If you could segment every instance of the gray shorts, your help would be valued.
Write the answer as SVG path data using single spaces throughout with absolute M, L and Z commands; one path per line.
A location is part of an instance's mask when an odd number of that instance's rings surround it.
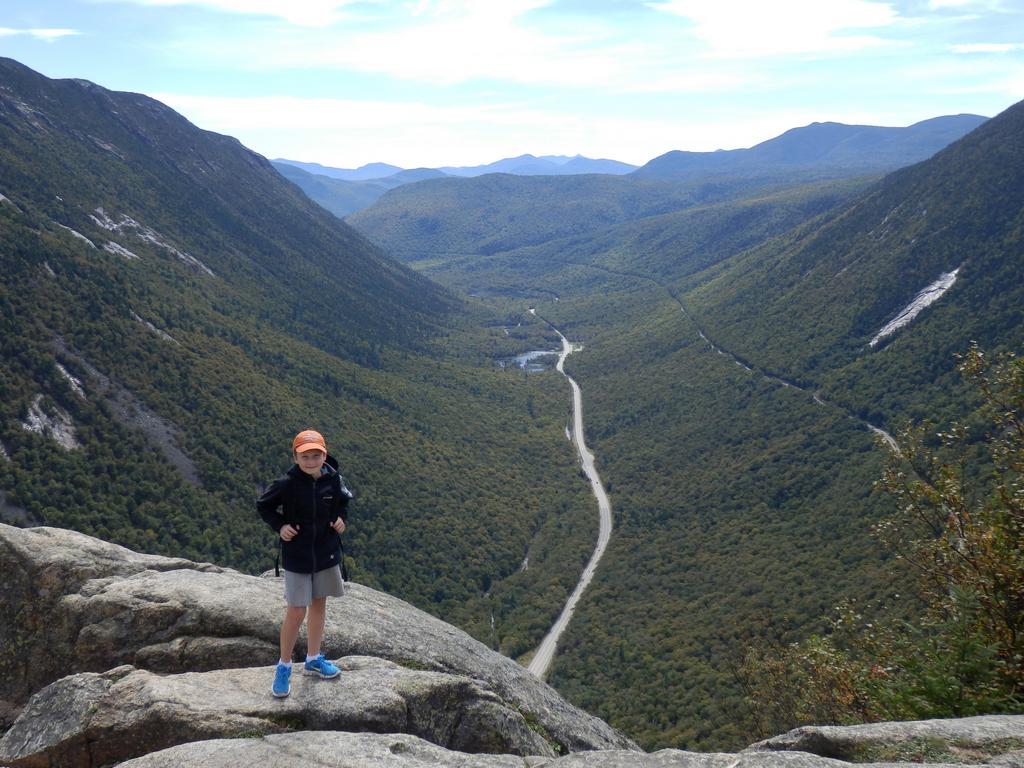
M 293 607 L 304 607 L 310 605 L 314 598 L 333 596 L 339 597 L 344 595 L 344 587 L 340 564 L 314 573 L 297 573 L 284 570 L 284 593 L 287 604 Z

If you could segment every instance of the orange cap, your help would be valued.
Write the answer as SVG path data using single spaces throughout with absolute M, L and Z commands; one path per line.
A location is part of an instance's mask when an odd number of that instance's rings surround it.
M 326 454 L 327 452 L 325 440 L 319 432 L 312 430 L 305 430 L 296 435 L 293 441 L 293 452 L 298 453 L 310 450 L 321 450 Z

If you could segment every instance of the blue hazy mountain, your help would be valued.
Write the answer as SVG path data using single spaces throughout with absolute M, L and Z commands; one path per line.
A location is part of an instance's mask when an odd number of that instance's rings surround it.
M 296 167 L 311 174 L 349 181 L 362 181 L 387 177 L 404 170 L 400 167 L 380 162 L 369 163 L 354 169 L 345 169 L 321 165 L 320 163 L 299 161 L 277 158 L 272 161 L 275 166 L 287 165 Z
M 404 169 L 385 163 L 371 163 L 356 169 L 331 168 L 320 164 L 278 159 L 272 162 L 279 172 L 297 185 L 313 200 L 339 217 L 343 217 L 371 206 L 387 191 L 413 182 L 450 176 L 461 177 L 475 177 L 493 173 L 501 173 L 523 176 L 560 176 L 590 174 L 624 175 L 636 170 L 636 166 L 613 160 L 563 156 L 535 156 L 527 154 L 512 158 L 506 158 L 489 164 L 476 166 Z
M 926 159 L 980 125 L 988 119 L 979 115 L 961 114 L 933 118 L 905 127 L 885 127 L 824 122 L 791 129 L 776 137 L 746 149 L 705 152 L 672 151 L 653 159 L 633 173 L 636 177 L 651 180 L 679 180 L 696 176 L 724 175 L 806 170 L 868 173 L 889 170 Z

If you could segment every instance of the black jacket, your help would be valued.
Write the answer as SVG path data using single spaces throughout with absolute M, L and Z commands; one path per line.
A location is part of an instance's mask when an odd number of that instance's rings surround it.
M 340 537 L 330 526 L 338 517 L 347 522 L 347 508 L 352 495 L 337 469 L 338 463 L 333 457 L 328 456 L 320 477 L 315 480 L 295 465 L 284 475 L 271 483 L 258 500 L 256 506 L 261 517 L 278 535 L 282 525 L 289 524 L 299 527 L 298 533 L 290 542 L 281 541 L 283 566 L 286 570 L 298 573 L 312 573 L 341 564 L 342 551 Z

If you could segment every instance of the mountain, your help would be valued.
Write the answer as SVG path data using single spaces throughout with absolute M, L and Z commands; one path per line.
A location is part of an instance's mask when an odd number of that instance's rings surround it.
M 636 177 L 648 179 L 680 179 L 698 175 L 715 175 L 812 170 L 823 177 L 836 174 L 867 173 L 889 170 L 923 160 L 980 125 L 986 117 L 962 114 L 925 120 L 904 128 L 852 125 L 831 122 L 817 123 L 793 129 L 748 149 L 695 152 L 673 151 L 653 159 L 633 173 Z
M 293 182 L 311 199 L 339 218 L 343 218 L 349 214 L 368 207 L 390 189 L 417 181 L 445 176 L 442 172 L 429 169 L 400 170 L 388 176 L 367 180 L 347 180 L 311 172 L 285 162 L 274 161 L 273 165 L 283 176 Z
M 572 701 L 600 715 L 647 747 L 715 748 L 740 743 L 753 722 L 738 723 L 736 713 L 748 711 L 738 668 L 747 650 L 767 641 L 785 643 L 828 631 L 835 606 L 848 600 L 868 616 L 882 602 L 913 618 L 916 608 L 905 590 L 912 580 L 870 534 L 874 524 L 893 514 L 896 501 L 871 490 L 889 455 L 874 429 L 895 432 L 904 420 L 970 421 L 974 404 L 956 373 L 955 354 L 976 338 L 992 351 L 1021 350 L 1021 183 L 1024 167 L 1018 104 L 928 159 L 890 174 L 835 179 L 836 137 L 801 148 L 798 139 L 820 135 L 795 131 L 775 148 L 775 170 L 693 176 L 632 189 L 640 173 L 596 188 L 581 180 L 549 179 L 546 186 L 515 177 L 434 181 L 394 191 L 349 220 L 371 238 L 444 284 L 526 307 L 584 346 L 566 365 L 583 390 L 587 437 L 612 501 L 616 524 L 605 557 L 561 644 L 549 681 Z M 933 297 L 949 289 L 910 322 L 872 345 L 872 340 L 922 294 Z M 798 172 L 779 168 L 780 159 L 793 158 Z
M 868 529 L 894 502 L 865 492 L 882 456 L 872 451 L 866 425 L 894 430 L 904 419 L 969 420 L 972 404 L 955 372 L 956 354 L 974 337 L 992 351 L 1021 349 L 1020 297 L 1020 142 L 1019 107 L 1014 107 L 924 163 L 897 172 L 853 198 L 765 242 L 735 252 L 702 271 L 690 267 L 703 251 L 674 246 L 649 284 L 651 297 L 638 307 L 642 282 L 621 276 L 631 254 L 619 243 L 591 265 L 613 264 L 621 288 L 606 282 L 607 299 L 597 304 L 561 291 L 557 307 L 538 309 L 559 323 L 576 322 L 592 355 L 581 355 L 573 370 L 589 393 L 595 453 L 605 461 L 623 520 L 602 581 L 608 588 L 579 611 L 573 646 L 551 680 L 565 693 L 645 741 L 641 711 L 654 714 L 663 701 L 634 683 L 654 669 L 672 686 L 720 701 L 730 698 L 726 657 L 762 634 L 784 639 L 816 631 L 801 604 L 810 597 L 805 579 L 815 580 L 814 599 L 834 589 L 821 614 L 844 598 L 867 610 L 874 601 L 894 601 L 904 582 L 871 562 Z M 871 338 L 941 274 L 957 268 L 956 256 L 974 266 L 942 298 L 884 345 L 870 347 Z M 610 663 L 617 665 L 608 688 L 626 687 L 637 714 L 603 706 L 589 676 Z M 683 739 L 699 739 L 719 717 L 707 712 L 699 724 L 681 696 L 670 729 Z M 601 650 L 623 639 L 607 627 L 609 615 L 629 629 L 622 652 Z M 638 590 L 665 610 L 660 616 L 634 607 Z M 633 575 L 635 562 L 659 562 L 656 578 Z M 659 309 L 656 283 L 677 315 Z M 717 637 L 710 628 L 732 622 L 733 630 Z M 796 568 L 778 568 L 779 557 Z
M 858 178 L 839 182 L 822 182 L 752 196 L 746 199 L 715 202 L 637 218 L 628 218 L 588 230 L 537 238 L 536 242 L 498 249 L 486 254 L 474 252 L 472 242 L 466 250 L 443 253 L 423 251 L 422 259 L 406 262 L 439 282 L 473 296 L 503 294 L 534 298 L 562 290 L 566 270 L 575 270 L 572 294 L 578 294 L 586 285 L 596 290 L 616 274 L 652 282 L 702 273 L 707 268 L 748 247 L 755 246 L 829 210 L 851 198 L 870 184 L 870 179 Z M 406 255 L 393 242 L 385 239 L 398 255 Z M 555 222 L 559 211 L 556 206 L 550 212 Z M 367 230 L 369 235 L 380 237 L 380 232 Z M 361 227 L 363 218 L 354 222 Z
M 300 187 L 310 198 L 337 216 L 343 217 L 369 207 L 389 190 L 410 183 L 449 176 L 470 177 L 494 173 L 506 173 L 516 175 L 565 175 L 598 174 L 620 175 L 636 170 L 634 166 L 611 160 L 592 160 L 581 157 L 547 156 L 539 158 L 529 154 L 480 166 L 469 167 L 421 168 L 404 170 L 387 164 L 373 163 L 354 170 L 330 168 L 313 163 L 303 163 L 287 160 L 274 160 L 273 165 L 280 173 Z
M 353 576 L 461 624 L 494 647 L 526 650 L 544 634 L 547 619 L 575 582 L 563 564 L 587 558 L 591 530 L 587 489 L 563 435 L 564 393 L 557 382 L 498 369 L 493 360 L 545 343 L 544 335 L 511 329 L 508 316 L 467 301 L 399 264 L 304 195 L 261 157 L 232 138 L 201 130 L 153 98 L 108 90 L 83 80 L 50 80 L 7 58 L 0 70 L 0 508 L 3 519 L 70 528 L 144 551 L 214 562 L 255 573 L 273 563 L 276 542 L 253 508 L 255 494 L 288 467 L 291 435 L 311 426 L 321 429 L 356 495 L 346 546 Z
M 607 159 L 591 159 L 576 155 L 561 166 L 563 174 L 594 173 L 619 175 L 633 172 L 637 167 L 620 161 Z
M 895 513 L 896 500 L 870 490 L 887 455 L 883 442 L 874 443 L 874 429 L 896 432 L 904 422 L 931 419 L 941 431 L 952 421 L 971 424 L 974 402 L 956 371 L 957 358 L 974 338 L 991 354 L 1024 348 L 1021 289 L 1024 105 L 1016 105 L 922 163 L 897 171 L 856 194 L 762 242 L 744 243 L 739 236 L 774 219 L 773 207 L 746 206 L 756 217 L 730 235 L 736 249 L 720 248 L 709 265 L 706 246 L 684 232 L 662 242 L 657 273 L 635 269 L 630 241 L 611 242 L 588 259 L 586 242 L 560 274 L 545 274 L 544 288 L 559 293 L 557 304 L 537 299 L 538 312 L 583 340 L 587 352 L 573 361 L 572 372 L 588 395 L 588 437 L 620 514 L 595 597 L 582 602 L 551 680 L 559 690 L 647 745 L 729 739 L 722 709 L 743 706 L 735 665 L 745 649 L 769 638 L 782 643 L 829 630 L 823 619 L 845 600 L 867 615 L 880 603 L 913 616 L 907 576 L 870 535 L 873 524 Z M 924 290 L 962 265 L 951 288 L 910 323 L 872 347 L 871 340 Z M 573 283 L 604 268 L 605 280 L 577 295 Z M 631 702 L 630 710 L 609 702 L 602 687 Z M 655 693 L 642 682 L 653 671 L 664 683 Z M 666 696 L 674 702 L 659 726 L 647 725 L 663 711 Z M 696 700 L 717 702 L 710 708 L 690 704 Z
M 610 159 L 593 159 L 580 156 L 535 156 L 528 153 L 519 156 L 474 166 L 446 166 L 435 169 L 413 169 L 421 172 L 436 171 L 436 176 L 450 175 L 464 177 L 470 177 L 493 173 L 508 173 L 518 175 L 571 175 L 596 173 L 622 175 L 636 170 L 637 166 Z M 380 180 L 400 175 L 405 169 L 385 163 L 371 163 L 355 169 L 342 169 L 311 163 L 278 158 L 273 161 L 275 167 L 289 166 L 300 169 L 312 174 L 348 181 Z M 409 182 L 416 179 L 411 177 L 405 177 Z
M 424 168 L 402 170 L 379 181 L 394 181 L 402 183 L 411 183 L 424 180 L 444 177 L 445 173 L 436 169 Z
M 923 121 L 907 128 L 885 128 L 824 123 L 791 130 L 751 149 L 702 153 L 670 152 L 628 175 L 567 177 L 449 178 L 390 191 L 373 205 L 351 214 L 350 223 L 398 258 L 410 264 L 422 259 L 436 265 L 438 254 L 466 256 L 475 253 L 487 255 L 566 237 L 582 237 L 599 229 L 694 207 L 767 195 L 801 185 L 871 176 L 922 160 L 986 120 L 978 116 L 962 115 Z
M 555 176 L 593 174 L 628 175 L 649 181 L 690 182 L 700 179 L 704 185 L 732 187 L 738 178 L 748 185 L 757 182 L 765 186 L 879 173 L 923 160 L 984 122 L 988 118 L 963 114 L 933 118 L 902 128 L 841 124 L 827 121 L 793 129 L 749 149 L 708 152 L 673 151 L 653 159 L 640 168 L 614 160 L 598 160 L 582 157 L 522 155 L 479 166 L 443 167 L 430 174 L 426 168 L 413 177 L 400 172 L 397 167 L 378 162 L 353 170 L 330 168 L 316 164 L 285 160 L 276 160 L 274 165 L 318 202 L 340 217 L 369 208 L 384 192 L 408 182 L 441 176 L 472 177 L 495 173 L 525 176 Z M 352 182 L 367 182 L 368 186 L 331 185 L 320 179 L 300 175 L 289 169 L 299 168 L 309 173 Z
M 560 156 L 547 156 L 537 157 L 528 153 L 517 157 L 507 158 L 487 164 L 477 166 L 443 167 L 439 169 L 448 175 L 466 177 L 470 177 L 493 173 L 507 173 L 517 175 L 568 175 L 597 173 L 601 174 L 622 175 L 636 170 L 636 166 L 618 161 L 605 159 L 591 159 L 578 155 L 574 157 Z
M 975 340 L 986 348 L 1024 343 L 1020 309 L 1024 302 L 1021 274 L 1024 243 L 1020 234 L 1024 225 L 1024 103 L 1015 105 L 923 163 L 893 173 L 852 204 L 822 224 L 744 255 L 693 294 L 692 310 L 715 320 L 708 327 L 721 342 L 766 368 L 837 394 L 861 412 L 889 422 L 898 414 L 921 409 L 921 383 L 909 384 L 901 370 L 908 357 L 931 378 L 948 375 L 953 355 Z M 933 309 L 925 309 L 906 331 L 898 327 L 880 336 L 882 329 L 943 275 L 951 276 Z M 870 384 L 873 380 L 888 382 L 882 391 Z M 807 334 L 808 319 L 814 318 L 814 334 Z
M 363 181 L 384 178 L 404 170 L 400 167 L 378 162 L 366 164 L 356 169 L 342 169 L 314 163 L 277 158 L 272 161 L 276 167 L 286 165 L 301 169 L 311 174 L 349 181 Z
M 452 255 L 491 254 L 560 237 L 590 232 L 599 227 L 686 207 L 694 201 L 691 191 L 659 183 L 641 182 L 622 176 L 598 175 L 572 176 L 520 176 L 509 174 L 489 174 L 473 178 L 450 178 L 430 180 L 392 190 L 371 207 L 350 215 L 349 222 L 403 262 Z

